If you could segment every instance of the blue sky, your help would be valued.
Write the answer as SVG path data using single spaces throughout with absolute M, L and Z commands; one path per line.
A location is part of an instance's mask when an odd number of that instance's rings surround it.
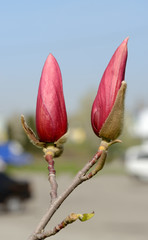
M 57 1 L 44 0 L 8 1 L 7 0 L 0 3 L 0 99 L 0 116 L 10 116 L 15 113 L 29 113 L 35 111 L 38 86 L 43 65 L 48 54 L 51 53 L 55 56 L 60 66 L 63 78 L 64 92 L 67 109 L 69 113 L 77 109 L 80 99 L 84 96 L 92 89 L 97 90 L 101 77 L 109 61 L 115 50 L 126 37 L 130 37 L 128 45 L 128 59 L 125 78 L 127 82 L 128 86 L 126 101 L 127 108 L 132 109 L 140 100 L 148 104 L 148 5 L 148 1 L 140 0 L 126 0 L 122 1 L 116 0 L 109 1 L 109 0 L 98 1 L 93 0 Z

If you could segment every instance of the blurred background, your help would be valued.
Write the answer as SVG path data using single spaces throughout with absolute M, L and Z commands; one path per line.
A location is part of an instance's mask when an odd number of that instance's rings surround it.
M 91 205 L 97 213 L 95 218 L 81 227 L 77 222 L 74 228 L 70 227 L 67 231 L 62 233 L 63 239 L 68 239 L 72 232 L 77 230 L 77 237 L 83 239 L 91 238 L 98 239 L 98 231 L 103 240 L 110 239 L 147 239 L 148 232 L 147 228 L 148 220 L 147 214 L 148 200 L 147 186 L 148 174 L 148 99 L 147 95 L 148 87 L 147 77 L 148 73 L 147 61 L 148 45 L 148 4 L 147 0 L 135 1 L 119 1 L 115 0 L 93 1 L 49 1 L 13 1 L 7 0 L 0 3 L 0 96 L 0 181 L 0 235 L 6 240 L 10 238 L 13 231 L 14 239 L 27 238 L 48 206 L 50 189 L 47 179 L 48 172 L 46 163 L 43 159 L 43 154 L 40 149 L 36 149 L 28 140 L 23 131 L 20 121 L 20 115 L 24 114 L 29 125 L 35 132 L 35 115 L 37 92 L 42 69 L 45 61 L 49 53 L 53 53 L 59 64 L 62 72 L 64 92 L 69 122 L 69 137 L 65 146 L 65 150 L 61 158 L 56 160 L 55 166 L 58 178 L 62 184 L 59 188 L 64 189 L 71 180 L 72 176 L 95 154 L 99 144 L 99 140 L 93 133 L 90 122 L 91 106 L 96 95 L 100 80 L 109 61 L 115 50 L 126 37 L 130 37 L 128 44 L 128 57 L 125 77 L 128 87 L 126 98 L 126 108 L 124 129 L 121 136 L 122 144 L 117 144 L 111 147 L 105 168 L 101 171 L 100 176 L 91 181 L 77 191 L 67 203 L 63 211 L 67 213 L 75 211 L 88 211 Z M 60 222 L 66 215 L 61 211 L 56 223 Z M 98 197 L 92 197 L 98 188 Z M 5 231 L 9 225 L 10 232 Z M 88 186 L 92 192 L 87 192 Z M 26 228 L 22 223 L 26 222 Z M 89 231 L 87 234 L 85 225 Z M 100 200 L 100 205 L 96 203 Z

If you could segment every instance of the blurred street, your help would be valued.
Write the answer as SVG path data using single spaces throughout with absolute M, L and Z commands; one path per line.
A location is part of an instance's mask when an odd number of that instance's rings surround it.
M 73 240 L 77 239 L 86 240 L 91 239 L 96 240 L 100 239 L 105 240 L 114 240 L 118 239 L 123 240 L 146 240 L 148 237 L 148 183 L 144 183 L 123 175 L 117 175 L 105 174 L 96 177 L 78 187 L 65 202 L 57 212 L 57 213 L 49 227 L 51 227 L 59 223 L 68 215 L 72 212 L 79 213 L 83 213 L 95 211 L 95 216 L 87 222 L 83 222 L 77 221 L 70 225 L 55 236 L 54 236 L 49 239 L 64 240 Z M 34 194 L 33 198 L 25 204 L 25 209 L 17 212 L 6 213 L 0 212 L 0 239 L 7 240 L 20 240 L 27 239 L 36 226 L 48 207 L 49 201 L 49 195 L 50 187 L 45 174 L 31 174 L 26 177 L 32 182 Z M 71 183 L 72 179 L 69 175 L 62 175 L 58 177 L 59 189 L 59 193 L 63 190 Z

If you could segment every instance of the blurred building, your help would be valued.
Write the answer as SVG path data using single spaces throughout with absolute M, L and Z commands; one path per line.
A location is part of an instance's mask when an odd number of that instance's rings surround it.
M 133 133 L 135 136 L 144 140 L 148 139 L 148 108 L 143 108 L 145 109 L 141 109 L 136 116 L 133 126 L 132 131 L 133 129 Z
M 70 131 L 70 140 L 75 143 L 79 144 L 83 143 L 86 139 L 86 134 L 84 129 L 80 127 L 74 127 L 76 128 L 72 128 Z

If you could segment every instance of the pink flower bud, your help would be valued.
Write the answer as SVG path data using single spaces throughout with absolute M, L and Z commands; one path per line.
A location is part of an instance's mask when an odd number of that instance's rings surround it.
M 62 79 L 61 72 L 58 64 L 56 60 L 52 54 L 49 54 L 44 65 L 41 76 L 38 92 L 36 111 L 36 128 L 40 141 L 47 142 L 52 142 L 52 143 L 56 141 L 66 133 L 67 129 L 67 116 L 64 98 L 63 92 Z
M 117 49 L 111 59 L 104 73 L 99 86 L 97 94 L 92 107 L 91 117 L 91 121 L 93 129 L 96 135 L 103 138 L 107 138 L 107 134 L 103 135 L 105 136 L 100 136 L 100 132 L 103 127 L 113 109 L 118 93 L 121 87 L 121 84 L 124 79 L 126 65 L 127 57 L 127 46 L 128 38 L 126 38 Z M 117 109 L 117 105 L 116 107 L 116 112 L 112 115 L 112 119 L 110 119 L 110 122 L 115 120 L 118 116 L 117 117 L 119 110 L 121 113 L 121 109 Z M 110 140 L 113 140 L 115 134 L 111 132 Z M 120 94 L 123 98 L 124 98 L 124 94 Z M 116 125 L 117 125 L 117 118 L 116 120 Z M 112 128 L 112 132 L 115 130 L 113 129 Z M 117 126 L 117 128 L 121 127 Z M 125 86 L 124 89 L 126 88 Z M 119 121 L 120 123 L 120 118 Z M 109 125 L 108 128 L 109 130 Z

